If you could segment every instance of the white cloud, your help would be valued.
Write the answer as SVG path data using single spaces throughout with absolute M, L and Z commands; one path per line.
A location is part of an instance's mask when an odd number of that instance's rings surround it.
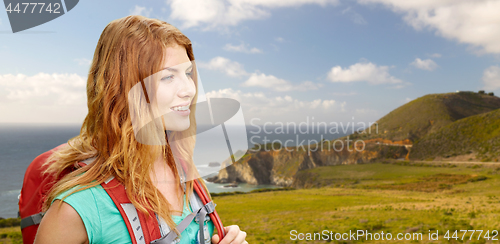
M 141 15 L 147 17 L 149 17 L 152 11 L 152 8 L 148 8 L 136 5 L 135 6 L 134 8 L 130 10 L 130 15 Z
M 86 79 L 76 74 L 53 74 L 39 73 L 32 76 L 28 76 L 21 74 L 14 75 L 12 74 L 0 75 L 0 110 L 4 116 L 1 116 L 0 122 L 63 123 L 81 123 L 87 112 L 86 99 Z
M 16 75 L 9 74 L 5 75 L 0 75 L 0 89 L 8 92 L 7 98 L 8 100 L 23 103 L 29 103 L 36 100 L 37 101 L 43 100 L 47 104 L 80 104 L 83 97 L 83 103 L 86 104 L 86 93 L 85 89 L 86 85 L 86 79 L 76 74 L 52 74 L 40 73 L 33 76 L 28 76 L 20 74 Z
M 430 30 L 435 30 L 437 34 L 446 38 L 456 40 L 461 43 L 467 43 L 479 48 L 481 52 L 492 53 L 500 53 L 500 16 L 499 12 L 500 6 L 500 1 L 494 0 L 405 0 L 358 0 L 358 2 L 363 4 L 374 3 L 380 3 L 389 7 L 392 11 L 404 14 L 404 21 L 417 30 L 421 30 L 426 28 Z
M 285 41 L 284 38 L 280 37 L 276 37 L 275 40 L 277 42 L 283 43 Z
M 86 66 L 90 66 L 91 62 L 91 60 L 84 58 L 78 58 L 80 59 L 75 59 L 73 60 L 79 64 L 77 65 Z
M 249 73 L 245 70 L 241 64 L 235 61 L 232 61 L 226 58 L 218 56 L 212 59 L 207 63 L 199 62 L 199 67 L 204 68 L 211 70 L 215 70 L 220 71 L 231 77 L 241 77 L 248 76 L 248 79 L 241 86 L 248 87 L 261 87 L 269 89 L 276 91 L 290 91 L 294 90 L 299 91 L 315 90 L 322 86 L 322 84 L 318 84 L 310 81 L 305 81 L 299 84 L 293 84 L 290 82 L 283 79 L 278 78 L 272 75 L 263 74 L 257 71 L 253 73 Z
M 500 88 L 500 66 L 491 66 L 484 71 L 482 79 L 484 84 L 484 89 L 487 90 L 496 90 Z
M 268 97 L 261 92 L 249 93 L 242 92 L 241 90 L 234 90 L 230 88 L 205 93 L 207 97 L 219 97 L 232 98 L 239 101 L 245 114 L 245 118 L 249 120 L 253 118 L 260 118 L 262 123 L 269 121 L 303 121 L 305 117 L 313 115 L 319 118 L 331 121 L 335 112 L 341 112 L 345 111 L 346 103 L 333 100 L 328 100 L 318 99 L 311 101 L 305 101 L 294 98 L 288 95 L 284 96 L 280 96 Z
M 416 58 L 412 63 L 409 63 L 413 66 L 419 69 L 431 71 L 437 68 L 438 66 L 434 61 L 430 59 L 422 60 L 420 58 Z
M 361 15 L 355 11 L 350 8 L 352 7 L 345 8 L 342 12 L 343 15 L 348 15 L 349 17 L 354 23 L 362 25 L 367 24 L 366 20 L 364 19 L 362 15 Z
M 337 5 L 340 0 L 167 0 L 171 10 L 170 19 L 179 20 L 183 22 L 183 27 L 185 28 L 203 25 L 207 28 L 213 28 L 219 26 L 234 26 L 244 20 L 261 19 L 268 18 L 271 14 L 269 10 L 274 8 L 293 7 L 297 7 L 308 4 L 315 4 L 324 7 L 328 5 Z
M 388 71 L 390 67 L 386 66 L 378 66 L 370 62 L 362 62 L 349 66 L 351 67 L 345 69 L 340 66 L 335 66 L 328 72 L 327 76 L 330 81 L 335 82 L 354 82 L 365 81 L 372 84 L 397 83 L 401 83 L 402 81 L 390 75 Z
M 248 53 L 253 53 L 251 54 L 258 53 L 262 53 L 262 50 L 259 49 L 254 47 L 253 48 L 249 48 L 248 46 L 249 45 L 242 42 L 240 45 L 236 46 L 229 43 L 225 45 L 224 50 L 229 51 L 239 52 Z
M 252 73 L 249 79 L 242 84 L 242 86 L 249 87 L 262 87 L 282 92 L 284 91 L 299 90 L 297 91 L 315 90 L 322 86 L 322 84 L 316 84 L 310 81 L 306 81 L 299 84 L 295 85 L 283 79 L 278 78 L 272 75 L 267 75 L 260 73 Z
M 239 77 L 248 75 L 248 73 L 246 72 L 241 64 L 235 61 L 232 61 L 226 58 L 218 56 L 218 57 L 213 58 L 207 63 L 199 63 L 200 67 L 212 70 L 216 70 L 224 72 L 227 75 L 233 77 Z
M 334 106 L 335 104 L 335 100 L 324 100 L 321 105 L 323 105 L 321 106 L 325 109 L 329 109 L 329 108 Z M 343 110 L 343 107 L 341 104 L 342 108 Z M 345 107 L 345 102 L 344 105 Z

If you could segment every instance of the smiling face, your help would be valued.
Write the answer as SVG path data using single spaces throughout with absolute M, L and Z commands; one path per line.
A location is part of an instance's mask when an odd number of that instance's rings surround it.
M 166 63 L 162 66 L 162 70 L 155 74 L 158 80 L 156 95 L 156 104 L 161 115 L 163 115 L 163 119 L 166 129 L 172 131 L 183 131 L 189 128 L 190 124 L 190 119 L 189 115 L 191 112 L 189 108 L 196 93 L 196 87 L 193 77 L 194 73 L 193 71 L 194 67 L 188 56 L 185 48 L 177 45 L 173 47 L 167 47 L 164 59 Z

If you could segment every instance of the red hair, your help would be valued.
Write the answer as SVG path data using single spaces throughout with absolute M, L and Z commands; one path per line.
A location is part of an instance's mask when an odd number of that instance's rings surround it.
M 137 209 L 144 212 L 151 210 L 167 221 L 165 222 L 175 231 L 175 224 L 171 217 L 172 207 L 152 182 L 150 175 L 155 160 L 162 155 L 175 174 L 176 182 L 180 182 L 170 145 L 144 145 L 136 141 L 130 117 L 127 96 L 128 91 L 140 81 L 161 70 L 167 47 L 178 45 L 184 47 L 190 60 L 194 60 L 191 41 L 176 28 L 166 22 L 139 16 L 128 16 L 110 22 L 102 32 L 96 47 L 87 82 L 88 114 L 84 121 L 79 135 L 69 140 L 67 146 L 55 152 L 46 162 L 52 162 L 46 172 L 57 176 L 66 169 L 74 167 L 76 163 L 91 157 L 96 157 L 92 164 L 74 171 L 55 184 L 44 203 L 44 210 L 48 209 L 53 199 L 58 195 L 78 185 L 83 186 L 74 192 L 89 188 L 100 184 L 112 176 L 125 185 L 128 197 Z M 195 130 L 194 111 L 191 112 L 191 127 L 187 131 L 178 133 L 191 133 Z M 186 182 L 188 197 L 193 190 L 192 182 Z M 193 99 L 193 104 L 196 104 L 197 94 Z

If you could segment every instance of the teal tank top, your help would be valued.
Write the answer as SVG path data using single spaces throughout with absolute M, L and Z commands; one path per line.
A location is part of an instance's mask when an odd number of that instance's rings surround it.
M 118 209 L 103 187 L 100 185 L 71 194 L 63 200 L 75 209 L 80 216 L 86 229 L 88 238 L 90 244 L 119 243 L 132 243 L 131 238 L 129 234 L 125 223 Z M 193 220 L 181 234 L 180 244 L 199 244 L 197 235 L 199 230 L 199 225 Z M 191 207 L 184 202 L 184 206 L 182 216 L 172 215 L 174 222 L 178 225 L 190 212 Z M 207 226 L 211 237 L 214 231 L 214 225 L 210 219 Z M 76 187 L 58 195 L 54 200 L 60 200 Z

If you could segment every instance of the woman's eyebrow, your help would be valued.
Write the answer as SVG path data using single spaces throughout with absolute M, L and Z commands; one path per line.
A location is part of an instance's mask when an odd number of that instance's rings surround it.
M 162 69 L 165 70 L 165 69 L 172 72 L 177 72 L 178 70 L 174 68 L 167 67 L 167 68 Z M 185 69 L 187 70 L 189 69 L 192 68 L 192 64 L 187 68 Z

